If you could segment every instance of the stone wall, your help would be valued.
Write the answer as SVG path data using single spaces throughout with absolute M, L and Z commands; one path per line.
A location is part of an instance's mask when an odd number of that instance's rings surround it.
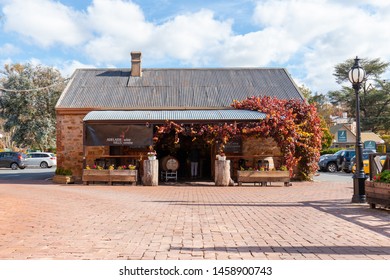
M 63 168 L 72 170 L 73 175 L 75 176 L 76 180 L 80 181 L 82 176 L 84 151 L 83 142 L 83 119 L 86 114 L 57 114 L 57 166 Z M 94 147 L 85 147 L 86 164 L 92 166 L 96 159 L 109 154 L 109 147 L 99 146 Z
M 63 168 L 72 170 L 72 172 L 76 179 L 80 179 L 82 174 L 83 162 L 83 118 L 85 117 L 85 113 L 81 115 L 77 114 L 62 115 L 57 113 L 57 166 Z
M 84 161 L 83 163 L 84 152 L 86 157 L 86 164 L 93 165 L 95 160 L 109 154 L 109 147 L 83 147 L 83 119 L 86 114 L 57 114 L 57 165 L 60 167 L 71 170 L 76 180 L 80 181 L 81 179 Z M 246 167 L 257 167 L 258 160 L 265 159 L 268 157 L 273 157 L 274 167 L 277 168 L 281 166 L 282 157 L 280 149 L 272 138 L 260 138 L 250 137 L 252 138 L 247 138 L 242 141 L 242 153 L 239 155 L 235 155 L 231 154 L 231 159 L 227 153 L 227 157 L 232 160 L 232 170 L 234 175 L 239 168 L 238 161 L 242 158 L 246 160 Z

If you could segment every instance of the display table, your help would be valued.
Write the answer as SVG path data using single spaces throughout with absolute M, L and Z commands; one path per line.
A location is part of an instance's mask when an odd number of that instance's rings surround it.
M 161 171 L 161 180 L 167 182 L 169 180 L 175 180 L 173 181 L 177 182 L 177 171 L 168 170 L 166 171 L 162 170 L 164 171 Z

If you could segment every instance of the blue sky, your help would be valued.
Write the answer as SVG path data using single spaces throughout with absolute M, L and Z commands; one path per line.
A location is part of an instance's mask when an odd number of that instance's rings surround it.
M 380 58 L 385 61 L 390 61 L 389 39 L 390 35 L 390 1 L 386 0 L 227 0 L 200 0 L 194 1 L 176 0 L 0 0 L 0 64 L 27 62 L 57 67 L 67 78 L 76 68 L 95 67 L 130 67 L 130 51 L 135 50 L 143 51 L 142 67 L 283 67 L 288 69 L 298 86 L 303 84 L 315 92 L 323 93 L 339 88 L 332 75 L 334 66 L 346 59 L 355 57 Z

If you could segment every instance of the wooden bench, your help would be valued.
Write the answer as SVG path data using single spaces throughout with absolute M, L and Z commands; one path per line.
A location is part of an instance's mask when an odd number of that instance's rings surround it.
M 283 182 L 285 187 L 286 186 L 290 186 L 291 185 L 290 180 L 290 176 L 289 171 L 237 171 L 238 178 L 237 176 L 238 185 L 242 185 L 242 183 L 254 183 L 254 184 L 258 183 L 264 186 L 268 184 L 266 183 L 279 182 Z

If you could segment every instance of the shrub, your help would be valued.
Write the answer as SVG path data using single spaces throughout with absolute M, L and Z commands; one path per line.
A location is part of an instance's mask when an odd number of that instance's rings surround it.
M 330 148 L 328 149 L 324 149 L 320 151 L 321 156 L 322 155 L 327 154 L 333 154 L 342 149 L 338 148 Z
M 55 172 L 56 175 L 61 175 L 70 176 L 72 175 L 72 171 L 68 169 L 63 169 L 65 168 L 58 167 Z
M 390 170 L 386 170 L 374 176 L 374 181 L 379 182 L 390 183 Z

